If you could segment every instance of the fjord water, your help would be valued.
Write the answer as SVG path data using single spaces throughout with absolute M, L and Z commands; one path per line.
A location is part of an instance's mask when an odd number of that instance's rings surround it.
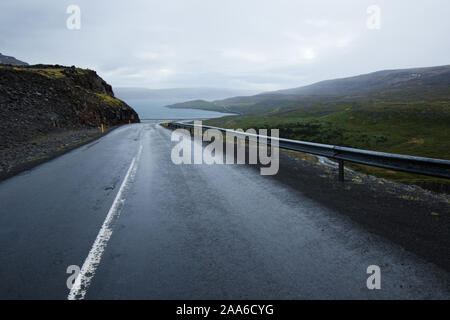
M 230 114 L 203 110 L 191 109 L 170 109 L 165 106 L 185 101 L 187 100 L 167 99 L 128 99 L 124 101 L 131 106 L 139 115 L 140 119 L 156 119 L 161 120 L 168 119 L 178 119 L 211 118 L 222 117 Z

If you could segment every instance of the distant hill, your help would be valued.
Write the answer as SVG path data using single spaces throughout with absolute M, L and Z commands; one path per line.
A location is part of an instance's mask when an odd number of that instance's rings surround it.
M 258 93 L 254 91 L 239 90 L 216 88 L 180 88 L 158 89 L 139 88 L 129 87 L 118 87 L 114 88 L 115 94 L 122 99 L 155 99 L 162 100 L 166 99 L 189 100 L 199 99 L 208 100 L 212 100 L 223 99 L 239 95 L 252 95 Z
M 226 106 L 223 106 L 217 105 L 213 102 L 211 102 L 203 100 L 193 100 L 189 101 L 172 104 L 165 107 L 167 107 L 173 109 L 193 109 L 206 110 L 219 112 L 226 113 L 230 113 L 230 109 L 229 111 Z M 233 113 L 239 114 L 241 114 L 237 112 Z
M 358 93 L 362 91 L 371 90 L 380 88 L 405 86 L 442 85 L 450 85 L 450 65 L 443 66 L 424 68 L 405 69 L 395 70 L 386 70 L 352 77 L 323 81 L 311 85 L 290 89 L 273 92 L 274 94 L 305 95 L 331 95 L 340 96 Z
M 2 55 L 0 52 L 0 64 L 4 64 L 18 66 L 25 66 L 29 64 L 27 63 L 16 59 L 16 58 L 9 56 Z
M 318 104 L 332 104 L 341 101 L 357 101 L 371 99 L 404 100 L 414 101 L 449 97 L 450 79 L 450 65 L 445 66 L 381 71 L 347 78 L 323 81 L 303 87 L 264 93 L 252 96 L 239 96 L 210 102 L 202 101 L 191 101 L 186 103 L 171 105 L 172 108 L 196 108 L 216 111 L 224 108 L 228 111 L 244 114 L 252 114 L 311 107 Z
M 228 128 L 254 128 L 279 129 L 280 137 L 385 152 L 445 159 L 450 159 L 450 141 L 449 137 L 450 119 L 450 65 L 438 67 L 382 71 L 348 78 L 325 81 L 303 87 L 261 94 L 249 97 L 238 97 L 212 102 L 193 101 L 171 107 L 187 107 L 215 110 L 221 108 L 231 112 L 241 112 L 240 116 L 230 116 L 204 121 L 209 125 Z M 401 182 L 417 184 L 436 191 L 450 192 L 450 182 L 446 180 L 408 174 L 399 172 L 349 164 L 350 168 L 369 174 Z

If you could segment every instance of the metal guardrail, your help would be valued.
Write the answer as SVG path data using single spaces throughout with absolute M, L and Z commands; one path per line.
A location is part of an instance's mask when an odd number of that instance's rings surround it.
M 411 156 L 371 151 L 331 145 L 321 144 L 281 138 L 273 138 L 278 140 L 279 144 L 279 148 L 301 152 L 336 159 L 339 164 L 339 180 L 344 182 L 344 161 L 393 170 L 430 176 L 450 179 L 450 160 L 446 160 Z M 200 129 L 203 131 L 210 129 L 218 130 L 224 134 L 229 133 L 238 136 L 243 136 L 254 141 L 260 138 L 264 138 L 270 144 L 271 137 L 258 135 L 221 128 L 208 126 L 196 126 L 192 124 L 173 122 L 164 124 L 170 128 L 182 128 L 190 130 L 191 134 L 196 129 Z

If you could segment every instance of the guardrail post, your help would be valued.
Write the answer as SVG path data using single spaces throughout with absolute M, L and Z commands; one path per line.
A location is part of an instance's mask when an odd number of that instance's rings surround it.
M 344 182 L 344 161 L 342 160 L 338 160 L 339 165 L 339 169 L 338 178 L 340 182 Z

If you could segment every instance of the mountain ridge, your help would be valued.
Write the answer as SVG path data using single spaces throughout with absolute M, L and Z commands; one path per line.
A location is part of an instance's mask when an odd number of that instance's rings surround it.
M 430 77 L 438 76 L 444 73 L 450 73 L 450 65 L 416 68 L 400 69 L 392 69 L 384 70 L 348 77 L 339 78 L 321 81 L 308 85 L 294 88 L 268 92 L 266 93 L 293 94 L 308 94 L 331 95 L 343 95 L 363 91 L 367 89 L 373 89 L 402 84 L 409 81 L 420 80 L 424 78 L 429 80 Z
M 238 96 L 220 100 L 208 101 L 188 101 L 167 106 L 171 108 L 188 108 L 245 114 L 259 114 L 307 108 L 317 105 L 354 101 L 356 103 L 366 100 L 386 99 L 394 101 L 401 101 L 426 100 L 439 98 L 448 100 L 450 84 L 450 65 L 432 67 L 385 70 L 351 77 L 328 80 L 297 88 L 266 92 L 251 96 Z
M 11 56 L 7 56 L 0 53 L 0 64 L 10 65 L 17 66 L 28 66 L 29 64 L 25 62 L 19 60 Z

